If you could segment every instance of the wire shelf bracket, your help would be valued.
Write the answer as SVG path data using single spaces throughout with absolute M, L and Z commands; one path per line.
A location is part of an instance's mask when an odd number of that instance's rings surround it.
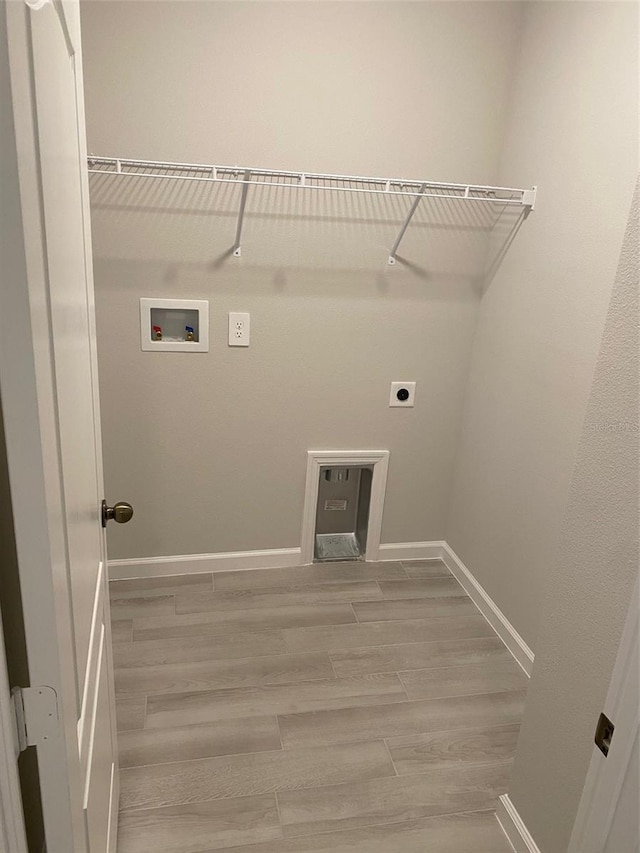
M 423 184 L 420 190 L 420 194 L 416 196 L 413 202 L 408 214 L 394 243 L 389 255 L 388 262 L 389 265 L 395 265 L 396 261 L 396 253 L 407 229 L 422 199 L 422 196 L 426 188 L 426 184 Z
M 251 176 L 250 170 L 244 170 L 244 176 L 236 231 L 236 235 L 233 248 L 233 257 L 240 258 L 241 256 L 241 239 L 246 203 Z
M 395 265 L 398 248 L 423 198 L 455 200 L 465 203 L 481 202 L 522 208 L 526 217 L 535 207 L 537 187 L 526 189 L 480 185 L 433 182 L 419 180 L 272 170 L 248 167 L 195 164 L 105 157 L 90 155 L 88 159 L 88 173 L 94 174 L 165 180 L 192 181 L 242 185 L 232 256 L 240 259 L 242 255 L 241 241 L 249 186 L 262 186 L 331 192 L 362 193 L 378 195 L 405 196 L 414 199 L 388 256 L 388 265 Z

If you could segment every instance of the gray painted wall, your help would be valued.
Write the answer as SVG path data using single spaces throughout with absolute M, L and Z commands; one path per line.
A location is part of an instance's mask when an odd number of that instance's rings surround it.
M 97 154 L 291 168 L 540 186 L 538 208 L 518 230 L 505 214 L 486 250 L 490 217 L 480 211 L 424 202 L 401 252 L 409 262 L 388 269 L 385 259 L 408 204 L 403 200 L 265 190 L 250 193 L 241 261 L 229 259 L 238 201 L 237 188 L 95 179 L 92 198 L 106 482 L 109 499 L 130 499 L 137 509 L 134 523 L 108 532 L 111 558 L 295 547 L 299 542 L 306 449 L 388 447 L 391 459 L 382 541 L 447 540 L 534 649 L 610 294 L 637 166 L 637 27 L 632 3 L 363 3 L 87 2 L 83 9 L 89 149 Z M 209 298 L 211 306 L 212 351 L 207 355 L 150 354 L 139 351 L 137 299 L 141 296 Z M 246 351 L 226 347 L 226 313 L 232 309 L 252 312 L 252 347 Z M 414 410 L 386 408 L 391 379 L 417 379 L 417 404 Z
M 410 200 L 264 190 L 250 192 L 241 261 L 229 258 L 238 201 L 237 188 L 96 178 L 91 185 L 106 487 L 109 499 L 130 499 L 137 513 L 131 525 L 108 531 L 111 558 L 291 547 L 299 546 L 307 449 L 390 449 L 391 459 L 382 536 L 384 542 L 438 539 L 444 536 L 454 456 L 487 243 L 488 210 L 425 202 L 400 252 L 411 262 L 388 268 L 386 258 Z M 492 183 L 496 177 L 522 9 L 519 3 L 363 3 L 87 2 L 82 11 L 89 151 L 107 155 Z M 204 355 L 139 352 L 138 298 L 142 296 L 209 298 L 212 350 Z M 226 315 L 231 309 L 251 312 L 252 346 L 247 350 L 226 347 Z M 388 409 L 389 383 L 394 379 L 418 381 L 415 409 Z
M 638 521 L 638 404 L 638 289 L 640 274 L 640 200 L 637 192 L 631 212 L 571 482 L 566 516 L 562 524 L 559 549 L 551 565 L 533 676 L 529 690 L 510 789 L 511 798 L 543 853 L 566 853 L 592 752 L 594 728 L 606 697 L 639 562 Z
M 500 171 L 500 183 L 539 184 L 539 198 L 534 214 L 523 224 L 483 296 L 475 339 L 446 539 L 533 649 L 537 650 L 539 625 L 563 518 L 571 475 L 637 171 L 638 49 L 637 4 L 628 3 L 533 2 L 527 5 Z M 507 219 L 497 231 L 503 240 L 511 224 Z

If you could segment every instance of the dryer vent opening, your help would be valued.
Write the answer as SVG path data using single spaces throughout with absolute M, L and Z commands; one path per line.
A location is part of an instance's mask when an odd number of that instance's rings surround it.
M 318 497 L 315 526 L 315 536 L 314 559 L 318 561 L 362 560 L 366 551 L 373 473 L 373 466 L 346 467 L 334 466 L 321 466 L 319 476 Z

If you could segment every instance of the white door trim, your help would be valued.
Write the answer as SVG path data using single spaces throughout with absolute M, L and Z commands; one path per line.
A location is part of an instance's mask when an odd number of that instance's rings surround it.
M 2 617 L 0 613 L 0 850 L 16 853 L 27 853 L 27 847 L 20 784 L 17 763 L 18 751 L 6 661 L 6 654 L 2 624 Z
M 328 451 L 310 450 L 307 454 L 307 468 L 301 542 L 301 564 L 311 564 L 314 558 L 314 536 L 319 484 L 320 468 L 327 465 L 354 466 L 372 466 L 373 470 L 366 553 L 365 557 L 366 561 L 377 561 L 379 557 L 381 530 L 389 460 L 389 450 L 358 450 Z
M 638 701 L 640 657 L 639 649 L 640 637 L 640 581 L 636 581 L 608 692 L 603 711 L 614 724 L 615 728 L 608 756 L 604 756 L 595 745 L 567 853 L 601 853 L 608 837 L 640 722 L 640 706 Z

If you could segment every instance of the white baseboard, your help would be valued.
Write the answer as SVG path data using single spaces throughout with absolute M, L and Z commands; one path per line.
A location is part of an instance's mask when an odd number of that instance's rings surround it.
M 393 561 L 431 559 L 442 559 L 444 547 L 446 543 L 443 541 L 428 541 L 424 542 L 391 543 L 379 545 L 379 561 Z
M 173 575 L 203 573 L 297 566 L 301 564 L 301 548 L 258 550 L 251 551 L 144 558 L 109 560 L 109 580 L 157 577 Z
M 500 796 L 496 812 L 496 816 L 508 840 L 516 853 L 541 853 L 538 847 L 508 795 Z
M 187 574 L 298 566 L 302 564 L 301 548 L 257 550 L 252 551 L 124 559 L 109 560 L 109 579 L 114 580 L 143 578 Z M 379 561 L 391 561 L 442 558 L 444 542 L 426 542 L 381 544 L 379 550 Z
M 533 669 L 534 655 L 532 651 L 497 605 L 475 578 L 449 545 L 445 542 L 443 546 L 442 560 L 471 598 L 482 614 L 505 644 L 513 656 L 520 665 L 526 674 L 530 677 Z

